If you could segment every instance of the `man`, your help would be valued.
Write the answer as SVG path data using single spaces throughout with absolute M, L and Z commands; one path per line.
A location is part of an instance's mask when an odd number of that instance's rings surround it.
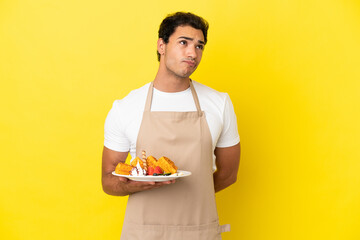
M 202 18 L 191 13 L 179 12 L 166 17 L 160 25 L 157 49 L 159 69 L 153 82 L 133 91 L 123 99 L 115 101 L 113 107 L 107 117 L 105 125 L 105 144 L 103 152 L 102 179 L 103 189 L 107 194 L 121 196 L 129 195 L 121 239 L 176 239 L 198 239 L 202 240 L 221 239 L 221 232 L 226 231 L 225 226 L 219 226 L 215 200 L 215 193 L 231 185 L 236 181 L 240 155 L 240 143 L 235 114 L 229 96 L 191 80 L 190 76 L 200 63 L 207 39 L 208 23 Z M 129 152 L 133 159 L 137 156 L 141 157 L 142 150 L 155 157 L 168 156 L 180 169 L 192 172 L 190 176 L 166 182 L 139 182 L 111 175 L 117 164 L 125 161 Z

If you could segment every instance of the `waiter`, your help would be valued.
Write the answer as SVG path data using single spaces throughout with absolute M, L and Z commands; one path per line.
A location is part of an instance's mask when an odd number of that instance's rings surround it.
M 229 225 L 219 226 L 215 200 L 215 193 L 235 183 L 239 166 L 240 152 L 240 142 L 234 110 L 229 96 L 190 79 L 190 75 L 195 71 L 201 60 L 207 39 L 208 23 L 202 18 L 191 13 L 177 12 L 166 17 L 160 25 L 157 49 L 159 68 L 154 81 L 129 93 L 125 98 L 115 101 L 106 119 L 105 128 L 105 139 L 102 164 L 102 180 L 103 190 L 108 194 L 118 196 L 129 196 L 121 237 L 122 240 L 134 240 L 139 239 L 156 240 L 163 239 L 210 240 L 221 239 L 221 232 L 229 231 Z M 182 170 L 191 171 L 191 176 L 164 182 L 139 182 L 111 175 L 117 164 L 126 160 L 129 152 L 133 159 L 137 156 L 141 157 L 142 150 L 157 158 L 164 156 L 168 157 Z

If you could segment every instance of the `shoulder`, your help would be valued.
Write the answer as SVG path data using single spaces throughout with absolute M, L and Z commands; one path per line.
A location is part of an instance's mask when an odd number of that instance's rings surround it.
M 212 101 L 216 101 L 225 102 L 228 97 L 228 94 L 223 92 L 220 92 L 216 90 L 198 82 L 194 81 L 193 80 L 193 84 L 196 91 L 200 99 L 201 98 L 208 99 L 212 99 Z
M 145 105 L 145 102 L 150 83 L 148 83 L 143 86 L 137 89 L 132 90 L 128 95 L 121 99 L 115 100 L 113 106 L 114 109 L 119 113 L 127 113 L 127 114 L 133 111 L 137 111 L 143 109 Z
M 201 94 L 205 94 L 210 96 L 222 98 L 226 98 L 227 94 L 228 93 L 220 92 L 203 84 L 195 81 L 192 81 L 195 88 L 195 90 Z
M 226 103 L 229 99 L 229 97 L 227 93 L 221 92 L 218 91 L 205 85 L 195 81 L 193 81 L 193 84 L 196 91 L 198 95 L 200 103 L 205 107 L 207 106 L 211 106 L 216 107 L 221 111 L 223 110 Z

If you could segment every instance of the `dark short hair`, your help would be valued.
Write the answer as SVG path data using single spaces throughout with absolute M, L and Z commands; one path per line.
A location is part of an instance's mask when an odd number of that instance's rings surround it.
M 163 39 L 163 40 L 166 44 L 169 42 L 169 38 L 175 31 L 178 26 L 190 26 L 196 29 L 197 29 L 201 30 L 204 36 L 204 41 L 206 45 L 207 41 L 207 33 L 209 26 L 208 22 L 204 19 L 201 17 L 189 12 L 185 13 L 186 12 L 175 12 L 177 13 L 170 14 L 164 19 L 160 25 L 158 33 L 158 37 Z M 158 61 L 160 61 L 160 55 L 158 51 L 157 53 L 158 57 Z

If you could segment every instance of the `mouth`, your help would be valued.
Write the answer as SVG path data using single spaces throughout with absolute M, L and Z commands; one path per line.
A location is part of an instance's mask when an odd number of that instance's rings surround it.
M 184 60 L 184 62 L 188 64 L 188 65 L 192 67 L 196 66 L 196 65 L 195 61 L 188 60 Z

